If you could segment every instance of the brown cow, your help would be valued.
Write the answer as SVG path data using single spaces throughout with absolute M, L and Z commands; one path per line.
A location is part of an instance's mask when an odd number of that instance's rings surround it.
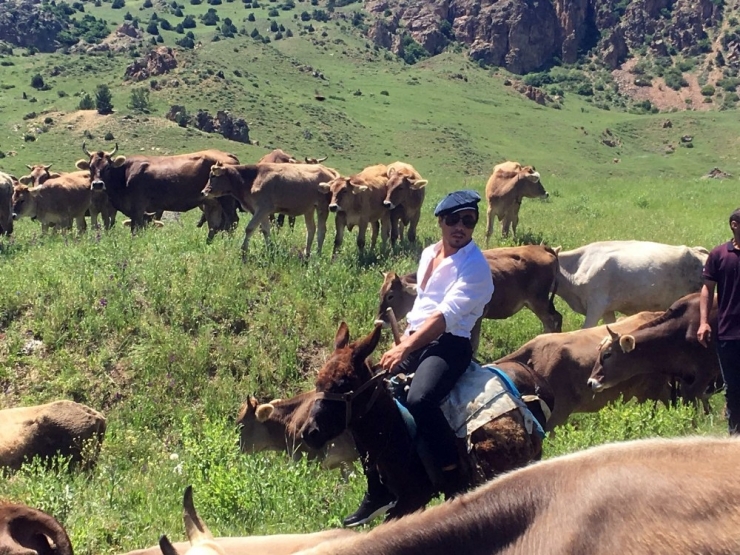
M 5 555 L 73 555 L 73 548 L 67 533 L 59 522 L 53 517 L 39 510 L 21 504 L 0 504 L 0 554 Z
M 720 374 L 720 367 L 714 346 L 705 349 L 698 341 L 696 335 L 699 325 L 700 292 L 683 297 L 671 305 L 663 314 L 631 329 L 616 330 L 611 324 L 602 335 L 602 341 L 588 383 L 594 392 L 601 392 L 621 385 L 624 381 L 638 377 L 651 377 L 660 379 L 679 378 L 682 384 L 681 394 L 687 400 L 702 399 L 708 388 Z M 710 324 L 716 333 L 717 309 L 716 298 L 710 316 Z
M 91 197 L 92 193 L 89 186 L 89 172 L 80 172 L 88 175 L 82 178 L 69 174 L 48 180 L 42 186 L 30 187 L 22 184 L 15 187 L 13 195 L 13 210 L 15 218 L 27 217 L 37 219 L 42 224 L 42 232 L 46 232 L 50 226 L 58 227 L 64 229 L 71 229 L 74 220 L 80 233 L 87 230 L 85 215 L 91 207 Z
M 13 230 L 13 204 L 12 200 L 15 182 L 16 180 L 12 175 L 0 172 L 0 233 L 8 236 L 12 234 Z
M 594 395 L 586 382 L 597 359 L 599 343 L 607 333 L 605 325 L 564 333 L 542 334 L 529 341 L 515 352 L 496 360 L 494 364 L 506 370 L 509 364 L 518 365 L 528 368 L 550 386 L 554 395 L 554 409 L 546 427 L 548 431 L 566 422 L 570 414 L 578 412 L 595 412 L 622 396 L 627 400 L 634 396 L 641 402 L 649 400 L 658 400 L 668 403 L 670 396 L 670 387 L 665 376 L 637 376 L 599 395 Z M 620 332 L 626 332 L 656 317 L 661 313 L 644 312 L 625 318 L 610 326 Z
M 485 193 L 488 205 L 487 210 L 486 241 L 487 245 L 493 230 L 494 221 L 497 216 L 502 224 L 502 233 L 504 237 L 508 236 L 510 226 L 515 236 L 519 218 L 518 215 L 523 197 L 534 198 L 547 198 L 548 194 L 540 181 L 540 175 L 532 166 L 522 166 L 518 163 L 507 161 L 494 167 L 493 172 L 486 185 Z
M 505 319 L 515 314 L 524 307 L 530 309 L 542 322 L 545 332 L 561 332 L 562 317 L 552 304 L 558 272 L 558 261 L 556 252 L 548 246 L 528 245 L 526 246 L 501 248 L 482 251 L 490 266 L 494 287 L 494 292 L 484 311 L 482 318 L 493 319 Z M 380 290 L 380 304 L 378 317 L 385 322 L 387 308 L 392 307 L 397 318 L 403 318 L 411 309 L 416 296 L 416 274 L 399 276 L 393 272 L 384 274 L 384 281 Z M 480 331 L 480 320 L 472 331 L 471 335 L 474 351 L 477 350 Z
M 305 255 L 309 256 L 316 227 L 314 212 L 318 214 L 317 252 L 321 252 L 326 231 L 326 225 L 329 209 L 329 200 L 328 195 L 319 191 L 319 183 L 332 179 L 337 176 L 335 171 L 320 165 L 278 164 L 260 164 L 256 165 L 215 166 L 211 169 L 209 179 L 201 194 L 206 198 L 214 198 L 231 195 L 246 209 L 254 214 L 246 228 L 242 251 L 246 253 L 251 236 L 259 225 L 267 241 L 270 233 L 269 215 L 278 212 L 293 216 L 304 215 L 307 229 Z
M 425 187 L 429 181 L 423 179 L 416 169 L 409 164 L 398 161 L 387 166 L 387 191 L 384 203 L 391 211 L 391 244 L 395 244 L 398 239 L 403 239 L 403 226 L 408 225 L 408 240 L 412 243 L 416 241 L 416 231 L 421 213 L 421 208 L 425 195 Z
M 52 164 L 40 165 L 27 165 L 31 173 L 18 179 L 19 183 L 30 187 L 42 185 L 51 179 L 58 178 L 65 176 L 73 182 L 79 181 L 88 186 L 90 179 L 90 175 L 89 171 L 82 171 L 66 173 L 48 172 Z M 97 218 L 100 213 L 103 223 L 104 229 L 111 229 L 115 224 L 116 210 L 111 203 L 107 195 L 104 191 L 92 191 L 89 212 L 90 212 L 92 227 L 98 228 Z
M 411 554 L 446 555 L 462 553 L 472 555 L 613 555 L 620 552 L 635 555 L 671 555 L 682 553 L 725 555 L 736 553 L 740 544 L 740 481 L 737 477 L 737 462 L 740 458 L 740 442 L 736 438 L 653 439 L 610 444 L 540 462 L 504 475 L 463 496 L 347 539 L 341 539 L 301 552 L 302 555 L 407 555 Z
M 84 459 L 83 443 L 89 440 L 95 440 L 98 447 L 102 442 L 106 427 L 105 417 L 100 413 L 84 405 L 69 401 L 63 400 L 41 405 L 0 410 L 0 467 L 8 467 L 16 470 L 26 461 L 34 457 L 50 458 L 58 454 L 71 457 L 74 463 L 93 461 Z
M 173 156 L 113 156 L 117 150 L 118 145 L 110 152 L 98 151 L 90 154 L 83 142 L 83 151 L 89 156 L 89 160 L 79 160 L 76 165 L 79 169 L 91 171 L 90 186 L 93 190 L 105 190 L 113 206 L 131 219 L 132 233 L 147 224 L 147 213 L 166 211 L 184 212 L 199 206 L 203 208 L 209 228 L 209 241 L 218 231 L 231 229 L 238 220 L 235 203 L 204 198 L 201 192 L 207 182 L 211 166 L 217 163 L 226 164 L 238 164 L 238 159 L 233 155 L 213 149 Z
M 261 405 L 254 397 L 248 398 L 240 408 L 237 419 L 237 425 L 241 425 L 240 434 L 240 448 L 243 453 L 254 453 L 266 450 L 285 451 L 296 461 L 305 453 L 309 459 L 319 460 L 324 468 L 331 469 L 343 466 L 357 459 L 358 455 L 351 435 L 347 433 L 341 435 L 329 444 L 318 450 L 310 448 L 301 440 L 300 435 L 316 396 L 315 389 L 285 400 L 279 399 Z
M 335 213 L 336 234 L 333 252 L 337 253 L 342 244 L 345 226 L 351 230 L 357 224 L 358 230 L 357 246 L 360 250 L 364 250 L 366 233 L 368 224 L 372 226 L 371 248 L 375 248 L 378 234 L 380 231 L 382 244 L 385 245 L 390 233 L 390 212 L 384 204 L 387 190 L 387 166 L 381 164 L 367 167 L 359 173 L 348 177 L 339 177 L 320 184 L 319 189 L 322 193 L 331 193 L 330 210 Z

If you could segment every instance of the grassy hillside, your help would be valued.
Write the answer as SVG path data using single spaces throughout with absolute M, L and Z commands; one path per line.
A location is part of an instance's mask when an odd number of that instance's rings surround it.
M 227 535 L 316 530 L 337 525 L 361 497 L 362 480 L 356 474 L 347 482 L 308 463 L 292 464 L 282 455 L 241 456 L 233 423 L 240 403 L 249 393 L 267 399 L 306 390 L 329 351 L 338 323 L 344 318 L 355 336 L 371 329 L 382 271 L 414 269 L 420 248 L 409 245 L 360 255 L 350 234 L 335 261 L 326 252 L 305 262 L 298 257 L 305 227 L 278 232 L 271 247 L 255 236 L 246 264 L 239 259 L 244 217 L 238 231 L 205 244 L 205 230 L 195 228 L 197 213 L 188 213 L 162 227 L 132 238 L 124 228 L 98 233 L 41 236 L 37 222 L 20 220 L 13 238 L 0 241 L 3 275 L 0 285 L 0 408 L 70 397 L 107 413 L 109 427 L 99 464 L 89 475 L 68 474 L 33 466 L 0 481 L 0 496 L 51 511 L 67 526 L 79 554 L 115 553 L 155 543 L 162 532 L 177 540 L 183 537 L 179 503 L 184 485 L 194 483 L 196 504 L 215 533 Z M 136 85 L 122 80 L 130 56 L 64 54 L 3 57 L 0 69 L 0 152 L 16 154 L 0 159 L 0 170 L 22 175 L 27 163 L 50 162 L 59 170 L 71 170 L 85 139 L 89 148 L 109 148 L 118 141 L 121 153 L 176 153 L 214 147 L 230 151 L 249 163 L 276 146 L 298 155 L 329 155 L 329 163 L 346 174 L 378 161 L 407 160 L 430 181 L 419 238 L 424 246 L 437 238 L 432 207 L 447 191 L 465 186 L 482 190 L 492 165 L 507 158 L 536 165 L 551 196 L 547 201 L 523 201 L 519 240 L 573 248 L 595 240 L 632 238 L 711 247 L 728 236 L 726 218 L 738 203 L 735 180 L 700 180 L 713 166 L 738 175 L 737 112 L 677 113 L 640 116 L 599 110 L 575 95 L 567 95 L 560 110 L 540 107 L 506 86 L 503 72 L 483 70 L 453 51 L 410 67 L 370 47 L 352 29 L 350 4 L 345 22 L 312 23 L 315 32 L 300 37 L 301 23 L 292 16 L 315 7 L 300 3 L 276 18 L 295 35 L 265 44 L 244 36 L 212 42 L 213 28 L 199 25 L 192 31 L 203 46 L 178 53 L 178 69 L 156 82 L 180 84 L 151 90 L 150 80 Z M 606 441 L 648 436 L 723 432 L 719 396 L 713 414 L 705 417 L 688 408 L 669 410 L 622 404 L 596 415 L 579 417 L 546 444 L 547 457 Z M 178 126 L 162 117 L 172 103 L 185 105 L 189 112 L 226 110 L 249 120 L 254 147 Z M 480 357 L 491 361 L 513 350 L 540 332 L 540 323 L 525 310 L 509 320 L 484 323 Z M 253 10 L 235 2 L 214 6 L 221 17 L 267 36 L 269 4 Z M 86 12 L 119 24 L 127 10 L 147 23 L 154 11 L 174 23 L 174 15 L 128 0 L 122 10 L 85 4 Z M 76 110 L 82 92 L 93 92 L 100 82 L 112 88 L 115 113 L 105 116 Z M 136 114 L 126 107 L 135 87 L 150 87 L 151 114 Z M 566 331 L 580 327 L 582 320 L 557 299 Z M 29 87 L 37 72 L 51 88 L 40 92 Z M 186 4 L 184 14 L 201 14 L 210 6 Z M 693 149 L 677 146 L 684 134 L 693 135 Z M 166 45 L 183 35 L 160 30 Z M 326 81 L 312 76 L 305 65 L 324 73 Z M 490 246 L 515 244 L 498 238 Z M 253 11 L 256 22 L 242 22 Z M 474 237 L 482 243 L 482 224 Z M 606 137 L 620 146 L 604 146 Z

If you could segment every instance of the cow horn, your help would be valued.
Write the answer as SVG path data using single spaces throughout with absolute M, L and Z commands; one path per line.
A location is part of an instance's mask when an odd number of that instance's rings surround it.
M 92 156 L 90 152 L 86 149 L 86 141 L 83 141 L 82 148 L 83 152 L 89 157 L 91 157 Z
M 611 338 L 613 341 L 617 341 L 619 338 L 619 334 L 615 332 L 614 332 L 607 324 L 606 329 L 611 337 Z
M 317 163 L 321 163 L 327 159 L 328 159 L 328 156 L 326 156 L 322 158 L 318 158 L 316 161 Z
M 33 166 L 32 166 L 28 164 L 26 164 L 26 166 L 29 170 L 33 170 L 34 169 Z
M 109 153 L 108 152 L 108 156 L 112 157 L 117 151 L 118 149 L 118 145 L 119 144 L 115 143 L 115 146 L 113 150 Z
M 53 164 L 47 164 L 49 165 L 45 165 L 44 168 L 47 172 L 49 169 Z

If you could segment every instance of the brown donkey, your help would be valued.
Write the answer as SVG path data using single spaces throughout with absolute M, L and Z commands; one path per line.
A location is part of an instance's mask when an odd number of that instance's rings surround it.
M 423 508 L 438 491 L 429 479 L 393 399 L 381 378 L 385 373 L 375 374 L 366 360 L 377 346 L 382 328 L 379 323 L 366 338 L 350 343 L 348 326 L 342 321 L 335 338 L 335 351 L 319 372 L 316 382 L 317 399 L 303 430 L 303 439 L 310 447 L 319 448 L 348 428 L 360 450 L 368 453 L 371 465 L 377 466 L 384 483 L 398 498 L 397 505 L 387 513 L 389 518 L 396 518 Z M 473 455 L 461 461 L 470 468 L 477 464 L 477 471 L 470 472 L 470 487 L 501 473 L 524 465 L 541 456 L 541 440 L 536 434 L 530 435 L 525 431 L 522 415 L 518 410 L 513 410 L 497 418 L 475 431 L 471 437 Z M 465 447 L 461 441 L 460 452 L 465 453 Z

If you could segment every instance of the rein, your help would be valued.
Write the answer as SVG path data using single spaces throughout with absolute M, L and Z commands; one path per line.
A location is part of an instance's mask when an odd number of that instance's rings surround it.
M 353 415 L 353 401 L 362 393 L 374 385 L 374 389 L 368 402 L 360 413 L 355 410 L 355 414 L 359 418 L 366 415 L 375 403 L 380 393 L 381 389 L 379 386 L 380 381 L 391 372 L 384 370 L 372 376 L 372 378 L 360 386 L 357 390 L 344 393 L 322 392 L 317 393 L 316 399 L 325 399 L 331 401 L 345 402 L 345 422 L 344 429 L 348 428 Z

